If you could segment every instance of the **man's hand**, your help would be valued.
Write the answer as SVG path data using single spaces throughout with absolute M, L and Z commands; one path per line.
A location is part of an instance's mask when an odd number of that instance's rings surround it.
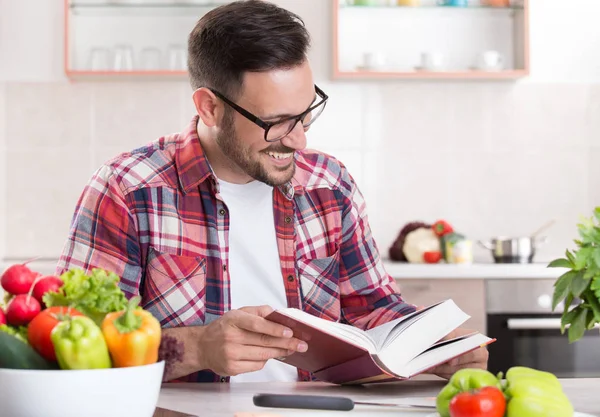
M 232 376 L 262 369 L 269 359 L 286 356 L 296 352 L 305 352 L 308 348 L 306 343 L 292 337 L 292 330 L 279 324 L 269 321 L 264 318 L 274 310 L 266 305 L 259 307 L 246 307 L 225 313 L 222 317 L 207 325 L 202 334 L 199 346 L 205 368 L 223 376 Z
M 427 373 L 436 375 L 443 378 L 448 379 L 457 371 L 464 368 L 476 368 L 487 369 L 488 358 L 489 354 L 486 348 L 479 348 L 475 350 L 464 354 L 430 370 Z M 473 333 L 473 330 L 463 329 L 460 328 L 455 330 L 441 340 L 446 340 L 468 334 Z

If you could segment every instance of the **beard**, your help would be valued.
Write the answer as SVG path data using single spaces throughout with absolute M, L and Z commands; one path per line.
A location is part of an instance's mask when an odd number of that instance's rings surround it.
M 252 151 L 249 147 L 245 146 L 243 142 L 237 135 L 233 121 L 233 114 L 226 115 L 223 126 L 216 138 L 216 142 L 224 155 L 235 165 L 249 176 L 270 186 L 274 187 L 282 185 L 290 181 L 295 173 L 295 162 L 293 158 L 291 164 L 285 167 L 270 166 L 267 161 L 268 156 L 267 152 L 294 153 L 294 150 L 283 145 L 279 142 L 259 152 Z

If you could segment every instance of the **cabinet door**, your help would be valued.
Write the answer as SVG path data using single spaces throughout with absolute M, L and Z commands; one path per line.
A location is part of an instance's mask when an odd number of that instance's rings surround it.
M 451 299 L 464 311 L 472 317 L 461 327 L 477 330 L 485 334 L 486 330 L 485 290 L 484 281 L 477 279 L 396 279 L 401 291 L 402 296 L 407 302 L 421 306 L 427 306 L 447 299 Z

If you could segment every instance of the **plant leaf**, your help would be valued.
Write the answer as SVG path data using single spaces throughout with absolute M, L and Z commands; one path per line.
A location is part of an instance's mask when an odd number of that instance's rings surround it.
M 596 322 L 600 322 L 600 302 L 593 291 L 591 289 L 587 289 L 585 293 L 585 297 L 591 309 L 590 311 L 592 311 Z
M 557 267 L 572 268 L 573 264 L 572 266 L 568 259 L 561 258 L 560 259 L 556 259 L 551 262 L 550 263 L 547 267 L 550 268 Z
M 570 267 L 574 267 L 575 262 L 575 258 L 573 254 L 567 249 L 565 253 L 567 258 L 571 264 L 572 266 Z
M 573 320 L 572 321 L 568 331 L 568 335 L 569 343 L 572 343 L 580 339 L 583 335 L 586 329 L 587 310 L 580 308 L 577 312 Z
M 589 261 L 592 254 L 592 252 L 594 248 L 592 247 L 582 247 L 577 251 L 576 256 L 574 268 L 577 271 L 584 269 L 587 265 Z
M 585 271 L 580 271 L 576 273 L 571 282 L 571 291 L 575 297 L 580 297 L 583 292 L 585 291 L 589 284 L 589 280 L 584 279 Z
M 586 313 L 586 328 L 587 330 L 591 330 L 594 326 L 596 321 L 594 312 L 591 310 L 587 310 Z
M 566 297 L 569 292 L 573 278 L 577 275 L 577 272 L 569 271 L 564 274 L 560 276 L 554 285 L 554 289 L 552 305 L 552 310 L 554 310 L 559 303 Z
M 600 268 L 600 247 L 596 247 L 594 251 L 593 250 L 593 254 L 592 258 L 597 268 Z M 600 239 L 596 242 L 600 243 Z
M 596 220 L 600 222 L 600 207 L 595 207 L 594 211 L 594 215 L 596 219 Z
M 564 334 L 565 329 L 567 324 L 571 324 L 573 320 L 581 309 L 579 306 L 567 312 L 568 307 L 566 305 L 565 307 L 565 311 L 562 316 L 561 319 L 561 334 Z
M 585 271 L 584 275 L 584 279 L 588 280 L 592 278 L 597 275 L 598 275 L 599 270 L 598 269 L 593 262 Z

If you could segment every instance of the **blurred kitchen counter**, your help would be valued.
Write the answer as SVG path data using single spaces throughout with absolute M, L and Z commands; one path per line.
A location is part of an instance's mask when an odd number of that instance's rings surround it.
M 516 264 L 476 263 L 470 264 L 447 264 L 443 263 L 435 264 L 413 264 L 384 260 L 384 267 L 389 274 L 395 279 L 399 280 L 404 279 L 516 279 L 556 279 L 568 270 L 564 268 L 548 268 L 546 263 Z

